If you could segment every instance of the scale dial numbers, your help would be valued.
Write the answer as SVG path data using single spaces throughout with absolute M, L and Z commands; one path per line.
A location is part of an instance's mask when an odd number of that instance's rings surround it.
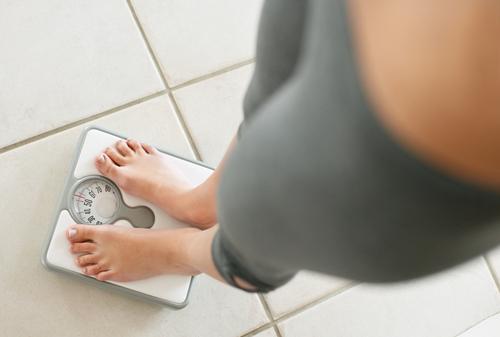
M 119 208 L 121 199 L 119 190 L 112 182 L 99 177 L 86 179 L 77 184 L 70 197 L 70 210 L 76 221 L 82 224 L 88 224 L 99 225 L 112 223 L 116 216 Z

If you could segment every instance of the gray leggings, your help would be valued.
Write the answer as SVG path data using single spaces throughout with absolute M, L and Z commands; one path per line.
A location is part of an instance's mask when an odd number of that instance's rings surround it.
M 355 51 L 351 43 L 346 4 L 340 0 L 269 0 L 265 3 L 260 24 L 255 72 L 244 102 L 245 120 L 239 131 L 239 141 L 224 170 L 218 195 L 218 210 L 220 226 L 212 247 L 215 264 L 227 281 L 234 284 L 233 279 L 237 276 L 256 286 L 258 291 L 268 291 L 288 281 L 298 270 L 307 269 L 361 281 L 384 282 L 413 278 L 442 270 L 478 255 L 500 243 L 500 195 L 446 175 L 417 158 L 391 138 L 376 118 L 363 90 L 358 74 Z

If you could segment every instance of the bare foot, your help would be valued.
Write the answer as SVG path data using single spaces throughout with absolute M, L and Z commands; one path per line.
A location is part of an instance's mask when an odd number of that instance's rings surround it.
M 71 244 L 71 252 L 79 255 L 76 259 L 76 264 L 81 267 L 84 274 L 95 277 L 99 280 L 104 281 L 108 280 L 125 282 L 142 279 L 166 273 L 193 275 L 200 273 L 181 262 L 183 249 L 193 233 L 198 233 L 199 229 L 189 228 L 166 230 L 131 229 L 108 225 L 95 226 L 83 225 L 74 225 L 67 230 L 67 237 Z
M 121 140 L 112 147 L 108 147 L 104 152 L 96 158 L 96 166 L 101 173 L 113 181 L 126 192 L 151 202 L 160 207 L 170 215 L 179 220 L 195 225 L 205 227 L 216 223 L 216 216 L 214 207 L 200 202 L 192 186 L 181 171 L 172 163 L 173 159 L 146 144 L 142 144 L 134 140 L 125 141 Z

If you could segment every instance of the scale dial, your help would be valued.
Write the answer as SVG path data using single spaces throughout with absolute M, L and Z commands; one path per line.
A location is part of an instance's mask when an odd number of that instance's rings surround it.
M 75 185 L 70 194 L 69 206 L 70 212 L 76 221 L 82 224 L 90 224 L 97 225 L 113 223 L 116 219 L 120 207 L 122 203 L 121 194 L 117 186 L 112 182 L 104 177 L 96 176 L 92 176 L 79 181 Z

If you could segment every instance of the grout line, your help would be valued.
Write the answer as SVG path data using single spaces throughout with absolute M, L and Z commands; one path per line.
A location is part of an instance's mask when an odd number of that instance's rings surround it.
M 249 337 L 254 336 L 261 332 L 271 328 L 274 326 L 274 323 L 270 322 L 268 323 L 267 323 L 242 335 L 239 337 Z
M 70 123 L 43 133 L 37 135 L 7 146 L 0 149 L 0 154 L 4 153 L 43 139 L 78 126 L 105 117 L 122 110 L 139 104 L 150 100 L 163 95 L 167 93 L 166 90 L 161 90 L 161 91 L 151 94 L 105 111 Z
M 500 281 L 494 269 L 493 268 L 489 259 L 486 255 L 482 255 L 483 259 L 484 259 L 490 273 L 496 285 L 498 291 L 500 292 Z
M 155 54 L 151 45 L 141 24 L 137 14 L 131 0 L 127 0 L 127 4 L 137 27 L 145 44 L 150 56 L 165 87 L 169 90 L 169 86 L 165 76 L 161 70 L 161 66 L 159 61 Z
M 186 121 L 182 114 L 181 110 L 176 99 L 171 91 L 169 91 L 168 94 L 179 123 L 183 131 L 191 149 L 194 156 L 196 160 L 202 161 L 202 157 L 200 152 L 190 131 Z
M 211 78 L 216 77 L 251 64 L 255 62 L 255 58 L 253 58 L 248 60 L 237 63 L 232 65 L 215 71 L 186 81 L 170 88 L 173 91 L 181 89 L 186 87 L 203 81 Z
M 476 327 L 480 324 L 492 317 L 498 314 L 500 314 L 500 311 L 497 311 L 484 318 L 475 323 L 471 326 L 467 328 L 460 332 L 456 335 L 453 337 L 459 337 L 463 334 L 472 329 Z
M 166 89 L 166 91 L 172 103 L 174 110 L 174 112 L 183 133 L 196 160 L 200 160 L 202 159 L 199 151 L 190 132 L 186 122 L 183 116 L 176 100 L 172 93 L 172 89 L 169 85 L 160 63 L 144 30 L 134 7 L 131 0 L 127 0 L 127 4 L 135 22 L 138 28 L 149 53 L 152 59 L 156 69 L 159 74 L 162 81 Z
M 257 296 L 262 306 L 269 321 L 269 322 L 262 325 L 242 335 L 241 337 L 247 337 L 254 336 L 263 331 L 269 329 L 273 329 L 277 335 L 277 337 L 282 337 L 274 322 L 274 320 L 272 316 L 271 311 L 267 302 L 262 294 L 257 294 Z
M 281 316 L 274 320 L 275 324 L 280 323 L 309 309 L 332 298 L 353 288 L 360 284 L 357 283 L 352 283 L 340 288 L 335 290 L 329 293 L 324 296 L 306 304 Z
M 278 337 L 282 337 L 282 335 L 277 324 L 282 322 L 292 317 L 297 315 L 310 308 L 328 300 L 335 296 L 340 294 L 353 288 L 359 284 L 355 283 L 351 283 L 341 288 L 335 290 L 319 298 L 283 315 L 276 319 L 273 319 L 271 312 L 266 300 L 262 294 L 258 294 L 259 299 L 264 308 L 265 313 L 271 321 L 255 329 L 240 336 L 241 337 L 249 337 L 254 336 L 259 333 L 272 327 Z
M 283 335 L 281 333 L 277 324 L 273 325 L 274 330 L 276 335 L 278 336 L 276 337 L 282 337 Z
M 264 295 L 262 294 L 258 294 L 258 297 L 270 322 L 274 323 L 273 324 L 273 328 L 277 337 L 282 337 L 281 333 L 279 329 L 275 323 L 270 307 Z
M 274 319 L 272 313 L 268 304 L 264 296 L 264 295 L 259 293 L 257 295 L 261 304 L 262 305 L 267 316 L 270 322 L 274 322 Z

